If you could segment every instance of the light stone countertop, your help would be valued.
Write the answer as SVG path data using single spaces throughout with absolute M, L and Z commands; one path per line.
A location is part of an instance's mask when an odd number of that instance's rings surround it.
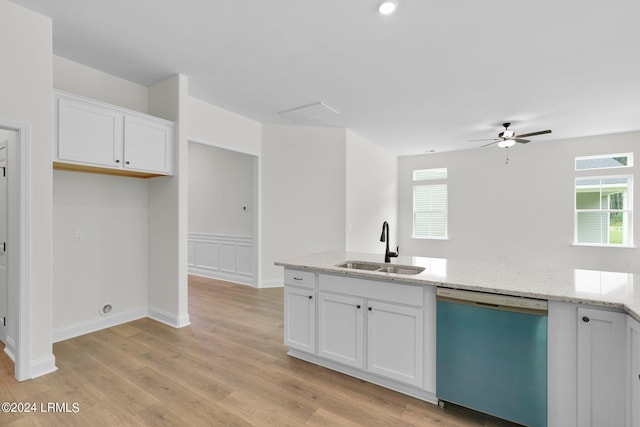
M 416 284 L 447 287 L 515 296 L 519 296 L 615 308 L 625 311 L 640 322 L 640 275 L 631 273 L 613 272 L 542 266 L 479 262 L 434 258 L 401 256 L 397 258 L 392 258 L 391 264 L 418 266 L 426 268 L 422 273 L 415 275 L 406 275 L 335 267 L 335 265 L 347 261 L 384 262 L 384 254 L 370 254 L 339 251 L 327 251 L 274 263 L 285 268 L 305 270 L 356 277 Z

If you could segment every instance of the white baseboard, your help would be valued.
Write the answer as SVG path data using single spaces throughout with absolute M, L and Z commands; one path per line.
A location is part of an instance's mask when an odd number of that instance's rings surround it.
M 172 327 L 177 328 L 181 328 L 190 325 L 189 316 L 188 314 L 178 316 L 174 314 L 158 308 L 152 307 L 148 307 L 147 312 L 147 317 Z
M 52 353 L 51 355 L 32 361 L 30 365 L 30 377 L 33 379 L 53 372 L 57 370 L 55 363 L 55 357 Z
M 12 338 L 8 337 L 7 337 L 4 350 L 5 354 L 15 363 L 15 356 L 16 352 L 15 350 L 16 348 L 15 343 Z
M 259 288 L 271 288 L 284 287 L 284 284 L 282 280 L 262 280 L 260 284 Z
M 55 329 L 53 332 L 53 343 L 58 342 L 112 327 L 143 318 L 147 317 L 176 328 L 181 328 L 190 325 L 188 314 L 180 316 L 152 307 L 145 307 L 118 313 L 111 314 L 100 318 Z M 5 347 L 6 352 L 9 346 Z
M 54 343 L 86 334 L 115 326 L 145 317 L 147 316 L 147 311 L 144 307 L 123 312 L 110 314 L 88 321 L 74 324 L 60 328 L 53 329 L 53 341 Z
M 237 274 L 211 270 L 194 266 L 188 266 L 188 273 L 192 275 L 214 279 L 255 287 L 254 281 L 252 276 L 246 276 Z
M 28 377 L 23 379 L 33 379 L 53 372 L 57 370 L 55 363 L 55 356 L 51 353 L 50 355 L 30 362 Z M 5 344 L 4 353 L 15 363 L 15 347 L 16 349 L 15 343 L 12 339 L 8 338 Z

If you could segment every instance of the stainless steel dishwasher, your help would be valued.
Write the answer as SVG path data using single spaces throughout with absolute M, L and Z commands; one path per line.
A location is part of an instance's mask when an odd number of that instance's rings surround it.
M 443 288 L 437 288 L 437 362 L 436 395 L 441 401 L 453 403 L 514 422 L 532 427 L 547 426 L 547 301 L 541 300 Z

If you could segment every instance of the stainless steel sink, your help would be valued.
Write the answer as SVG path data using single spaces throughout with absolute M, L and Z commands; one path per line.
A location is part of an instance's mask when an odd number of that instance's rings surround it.
M 349 261 L 336 265 L 336 267 L 347 268 L 352 269 L 363 270 L 374 271 L 380 268 L 380 264 L 376 263 L 372 263 L 359 261 Z
M 361 261 L 348 261 L 335 265 L 336 267 L 377 272 L 408 275 L 415 275 L 424 271 L 423 267 L 410 266 L 380 263 L 376 263 Z
M 398 274 L 413 275 L 419 274 L 424 271 L 425 268 L 421 267 L 408 266 L 394 265 L 385 265 L 374 271 Z

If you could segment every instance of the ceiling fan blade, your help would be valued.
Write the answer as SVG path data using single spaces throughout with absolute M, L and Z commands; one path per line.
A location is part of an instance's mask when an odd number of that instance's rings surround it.
M 487 141 L 493 141 L 498 142 L 499 140 L 500 139 L 492 138 L 489 138 L 485 139 L 480 139 L 466 140 L 470 142 Z
M 521 143 L 525 144 L 531 141 L 529 141 L 529 140 L 517 138 L 514 138 L 513 140 L 519 143 Z
M 552 132 L 551 130 L 544 130 L 542 131 L 541 131 L 529 133 L 518 135 L 515 136 L 516 138 L 520 138 L 533 136 L 537 135 L 553 133 Z
M 481 146 L 481 148 L 482 148 L 495 144 L 501 141 L 502 140 L 497 140 L 495 141 Z

